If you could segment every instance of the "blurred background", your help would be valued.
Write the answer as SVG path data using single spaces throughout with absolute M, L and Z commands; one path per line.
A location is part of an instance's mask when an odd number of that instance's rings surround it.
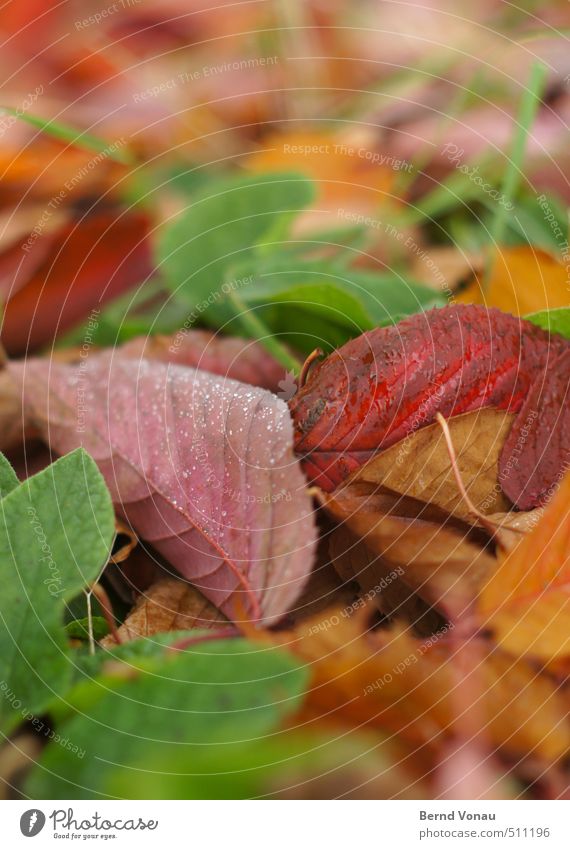
M 0 12 L 3 66 L 0 131 L 0 288 L 4 309 L 2 340 L 11 356 L 74 342 L 73 331 L 97 309 L 96 343 L 107 345 L 138 335 L 203 324 L 246 335 L 257 335 L 250 321 L 233 319 L 251 310 L 269 332 L 300 353 L 337 344 L 368 326 L 451 300 L 481 301 L 521 314 L 568 304 L 567 179 L 570 90 L 569 12 L 567 2 L 395 2 L 326 0 L 255 0 L 214 6 L 189 0 L 47 3 L 5 3 Z M 232 210 L 242 206 L 270 220 L 273 233 L 236 231 Z M 252 276 L 254 285 L 241 286 L 220 304 L 202 304 L 225 281 Z M 200 221 L 216 221 L 216 246 L 208 245 Z M 262 237 L 271 246 L 246 256 Z

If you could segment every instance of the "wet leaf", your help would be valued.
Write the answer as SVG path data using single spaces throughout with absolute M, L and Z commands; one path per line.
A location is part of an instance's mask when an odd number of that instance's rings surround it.
M 53 451 L 62 453 L 79 444 L 89 447 L 107 480 L 116 505 L 138 536 L 152 546 L 231 619 L 249 618 L 268 623 L 280 619 L 301 591 L 311 568 L 315 542 L 314 519 L 303 476 L 292 452 L 292 431 L 286 404 L 269 392 L 203 372 L 157 362 L 124 360 L 111 354 L 91 357 L 81 368 L 28 360 L 25 369 L 13 364 L 10 369 L 22 380 L 27 417 L 37 424 Z M 78 390 L 83 401 L 78 411 Z
M 142 358 L 191 367 L 264 388 L 277 392 L 285 374 L 283 366 L 272 358 L 270 354 L 258 343 L 244 339 L 217 334 L 204 330 L 185 330 L 171 336 L 160 335 L 133 339 L 120 348 L 121 356 L 131 359 Z
M 410 496 L 435 505 L 460 518 L 472 520 L 469 509 L 458 488 L 452 469 L 450 457 L 441 428 L 437 423 L 418 430 L 385 451 L 379 453 L 355 473 L 353 480 L 382 485 L 402 495 Z M 502 493 L 499 478 L 499 458 L 515 417 L 507 412 L 489 408 L 450 418 L 448 424 L 461 478 L 471 500 L 482 513 L 505 512 L 510 504 Z

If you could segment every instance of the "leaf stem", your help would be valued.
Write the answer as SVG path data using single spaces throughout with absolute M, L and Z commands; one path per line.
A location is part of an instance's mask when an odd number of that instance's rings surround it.
M 267 325 L 256 316 L 253 312 L 233 290 L 227 297 L 234 307 L 236 312 L 236 316 L 246 331 L 255 339 L 279 362 L 288 370 L 296 375 L 299 373 L 300 365 L 299 361 L 289 353 L 285 346 L 276 339 Z

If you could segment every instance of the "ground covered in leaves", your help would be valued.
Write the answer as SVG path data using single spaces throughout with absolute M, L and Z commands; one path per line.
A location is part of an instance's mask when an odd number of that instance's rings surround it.
M 8 5 L 0 11 L 8 80 L 2 93 L 0 279 L 3 312 L 0 383 L 0 787 L 5 798 L 190 798 L 567 799 L 570 765 L 570 338 L 567 146 L 570 71 L 563 6 L 502 16 L 499 2 L 461 10 L 442 1 L 408 15 L 396 6 L 309 3 L 269 3 L 196 10 L 191 2 L 125 4 L 117 14 L 79 18 L 69 4 Z

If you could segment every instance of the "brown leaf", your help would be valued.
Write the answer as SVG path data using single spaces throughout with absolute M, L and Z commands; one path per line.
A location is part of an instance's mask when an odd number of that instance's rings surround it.
M 221 623 L 227 623 L 227 619 L 191 585 L 186 582 L 173 578 L 165 578 L 152 585 L 140 598 L 131 612 L 118 630 L 118 636 L 122 642 L 150 636 L 159 633 L 182 630 L 212 628 Z M 117 644 L 110 635 L 101 640 L 101 645 L 112 647 Z
M 365 587 L 375 586 L 385 573 L 396 568 L 402 570 L 401 580 L 430 605 L 435 606 L 442 614 L 455 620 L 468 611 L 488 573 L 494 568 L 495 559 L 464 532 L 453 526 L 424 520 L 416 517 L 411 518 L 385 514 L 383 496 L 364 489 L 361 484 L 349 484 L 330 496 L 322 495 L 323 503 L 332 516 L 381 559 L 363 556 L 363 571 L 355 577 Z
M 115 521 L 116 528 L 117 540 L 121 543 L 119 549 L 113 552 L 110 558 L 110 562 L 117 564 L 123 563 L 127 559 L 138 544 L 138 540 L 136 535 L 128 525 L 119 519 Z
M 434 424 L 419 430 L 373 458 L 354 474 L 353 480 L 381 484 L 396 492 L 438 505 L 451 514 L 464 519 L 470 519 L 469 510 L 462 497 L 452 472 L 451 462 L 440 425 Z M 462 480 L 473 503 L 484 514 L 506 511 L 509 506 L 498 481 L 498 463 L 501 450 L 515 417 L 503 411 L 487 408 L 451 418 L 448 422 Z
M 542 517 L 544 513 L 544 508 L 536 508 L 527 512 L 513 512 L 490 514 L 485 517 L 489 521 L 484 524 L 487 528 L 489 522 L 496 525 L 496 538 L 503 550 L 507 551 L 515 547 L 522 539 L 527 534 L 531 532 Z
M 531 753 L 550 761 L 563 757 L 570 747 L 570 727 L 564 698 L 548 676 L 538 674 L 532 665 L 522 660 L 515 660 L 483 641 L 472 641 L 466 646 L 481 653 L 481 663 L 458 683 L 453 663 L 454 645 L 445 629 L 428 639 L 416 639 L 399 629 L 364 634 L 358 617 L 341 617 L 305 621 L 293 631 L 276 635 L 282 643 L 308 664 L 312 677 L 311 686 L 298 721 L 315 721 L 323 717 L 341 724 L 371 726 L 398 734 L 410 742 L 437 748 L 464 725 L 464 718 L 456 716 L 457 687 L 477 693 L 472 720 L 493 746 L 509 754 Z
M 329 546 L 336 569 L 345 581 L 357 582 L 362 591 L 360 603 L 373 603 L 382 615 L 390 619 L 401 619 L 413 626 L 415 633 L 421 636 L 427 636 L 435 632 L 442 624 L 442 617 L 416 593 L 410 587 L 403 578 L 405 574 L 402 566 L 393 567 L 372 551 L 363 541 L 358 539 L 346 526 L 339 526 L 331 536 Z

